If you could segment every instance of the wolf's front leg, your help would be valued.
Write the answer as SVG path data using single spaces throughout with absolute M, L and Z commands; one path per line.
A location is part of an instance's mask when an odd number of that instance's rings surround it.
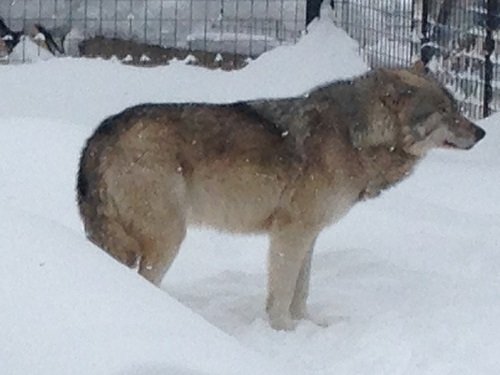
M 316 238 L 314 239 L 303 261 L 298 277 L 294 294 L 290 308 L 291 315 L 293 319 L 297 320 L 307 318 L 308 315 L 307 310 L 307 306 L 306 302 L 309 294 L 310 274 L 311 265 L 314 246 Z
M 268 282 L 268 295 L 266 308 L 272 328 L 279 330 L 291 330 L 295 328 L 295 323 L 290 311 L 295 295 L 297 300 L 294 309 L 305 310 L 305 299 L 307 295 L 308 280 L 299 281 L 299 276 L 309 278 L 309 254 L 318 233 L 306 232 L 295 227 L 270 234 L 270 240 Z M 299 287 L 300 291 L 296 290 Z

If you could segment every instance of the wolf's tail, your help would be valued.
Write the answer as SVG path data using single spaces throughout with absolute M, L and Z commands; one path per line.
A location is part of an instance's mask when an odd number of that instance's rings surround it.
M 81 153 L 76 184 L 77 202 L 87 237 L 98 246 L 123 263 L 130 267 L 134 266 L 137 261 L 136 251 L 122 249 L 125 243 L 129 249 L 137 249 L 138 245 L 135 240 L 128 235 L 122 225 L 118 215 L 112 204 L 103 179 L 103 161 L 105 150 L 110 148 L 117 140 L 119 131 L 118 126 L 123 125 L 121 113 L 103 121 L 93 134 L 87 141 L 85 146 Z

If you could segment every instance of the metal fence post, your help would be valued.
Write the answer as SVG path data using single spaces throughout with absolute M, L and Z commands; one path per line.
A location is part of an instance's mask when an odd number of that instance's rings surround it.
M 306 5 L 306 27 L 315 18 L 320 16 L 320 10 L 322 3 L 323 0 L 307 0 Z M 334 7 L 334 0 L 330 0 L 330 5 L 333 10 Z
M 496 18 L 498 15 L 498 9 L 497 0 L 487 0 L 486 34 L 484 46 L 485 54 L 484 79 L 483 115 L 483 117 L 488 117 L 491 113 L 491 103 L 493 96 L 492 79 L 493 81 L 493 65 L 491 58 L 495 48 L 495 41 L 493 37 L 493 32 L 496 26 Z
M 413 36 L 417 27 L 416 12 L 416 0 L 412 0 L 411 3 L 411 32 L 412 36 L 411 49 L 410 54 L 411 54 L 410 58 L 413 59 L 413 57 L 417 54 L 418 48 L 416 44 L 413 40 Z
M 322 0 L 307 0 L 306 5 L 306 27 L 314 18 L 319 17 L 320 13 L 320 9 L 322 2 Z
M 430 60 L 433 54 L 432 47 L 429 46 L 429 40 L 430 42 L 429 33 L 430 35 L 429 29 L 430 27 L 428 18 L 429 14 L 429 0 L 422 0 L 422 18 L 421 33 L 422 37 L 421 38 L 421 46 L 420 53 L 422 62 L 426 65 Z

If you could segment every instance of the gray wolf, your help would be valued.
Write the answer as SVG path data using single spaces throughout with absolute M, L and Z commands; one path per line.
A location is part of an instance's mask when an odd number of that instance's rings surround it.
M 132 107 L 103 121 L 87 142 L 82 153 L 77 181 L 78 204 L 88 238 L 128 267 L 138 267 L 138 272 L 157 286 L 173 261 L 185 236 L 188 225 L 203 225 L 232 233 L 266 233 L 270 237 L 267 308 L 270 324 L 274 329 L 293 329 L 297 320 L 307 317 L 306 305 L 313 249 L 316 238 L 324 227 L 339 220 L 356 203 L 377 195 L 405 178 L 428 150 L 438 147 L 471 149 L 486 133 L 460 114 L 456 103 L 450 94 L 420 69 L 394 70 L 379 69 L 352 80 L 325 84 L 300 97 L 239 102 L 231 104 L 148 104 Z

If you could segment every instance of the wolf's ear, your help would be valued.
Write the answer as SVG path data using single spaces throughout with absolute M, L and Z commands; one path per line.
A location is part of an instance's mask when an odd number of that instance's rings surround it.
M 404 78 L 403 71 L 396 71 L 384 70 L 378 80 L 378 89 L 382 90 L 379 95 L 381 101 L 385 106 L 394 110 L 400 109 L 406 99 L 412 95 L 413 90 L 412 86 Z
M 423 61 L 419 60 L 418 60 L 410 67 L 409 71 L 414 74 L 420 75 L 424 75 L 427 73 L 427 69 Z

